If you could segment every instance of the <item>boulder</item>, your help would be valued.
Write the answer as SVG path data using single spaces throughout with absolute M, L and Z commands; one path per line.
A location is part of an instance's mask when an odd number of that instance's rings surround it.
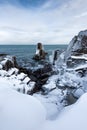
M 28 94 L 32 94 L 40 91 L 44 92 L 44 90 L 42 86 L 43 85 L 47 82 L 48 78 L 52 75 L 53 69 L 52 71 L 52 66 L 49 64 L 45 64 L 43 68 L 40 68 L 32 72 L 31 77 L 30 75 L 31 80 L 35 82 L 35 84 L 32 90 L 27 92 Z
M 3 66 L 3 69 L 7 71 L 12 68 L 16 67 L 17 69 L 18 65 L 16 61 L 16 57 L 12 57 L 11 59 L 8 58 Z

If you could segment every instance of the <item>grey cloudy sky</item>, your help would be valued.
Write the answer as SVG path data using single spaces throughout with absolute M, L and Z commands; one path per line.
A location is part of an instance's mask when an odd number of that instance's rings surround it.
M 0 44 L 34 44 L 38 42 L 42 42 L 44 44 L 68 44 L 69 42 L 75 34 L 76 35 L 80 30 L 84 30 L 87 29 L 87 0 L 41 0 L 0 0 Z

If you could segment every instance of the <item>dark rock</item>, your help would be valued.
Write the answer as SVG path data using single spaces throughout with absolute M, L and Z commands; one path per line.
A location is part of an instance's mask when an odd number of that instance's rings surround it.
M 86 64 L 87 60 L 85 57 L 86 57 L 87 53 L 87 30 L 83 31 L 82 31 L 76 36 L 72 39 L 65 53 L 65 60 L 67 67 L 72 67 L 70 68 L 75 67 L 76 67 L 83 64 Z
M 55 63 L 57 60 L 60 53 L 60 50 L 55 50 L 54 52 L 53 61 L 53 65 L 55 65 Z
M 4 70 L 8 71 L 10 69 L 14 67 L 13 63 L 10 61 L 8 59 L 3 67 Z
M 76 36 L 72 39 L 65 53 L 65 61 L 67 61 L 72 55 L 75 56 L 81 56 L 85 54 L 87 54 L 87 30 L 83 31 L 82 31 Z
M 15 67 L 17 68 L 18 66 L 17 61 L 15 56 L 13 56 L 12 59 L 14 66 Z
M 75 59 L 70 57 L 70 58 L 67 59 L 66 63 L 67 67 L 72 68 L 73 67 L 77 67 L 77 65 L 84 64 L 86 63 L 86 60 L 84 59 Z
M 87 75 L 87 68 L 82 68 L 74 70 L 79 74 L 80 77 L 85 77 L 83 76 Z
M 15 67 L 17 68 L 18 66 L 16 61 L 16 57 L 12 57 L 12 60 L 10 60 L 8 59 L 3 66 L 3 69 L 7 71 L 12 68 Z
M 28 85 L 30 81 L 33 82 L 31 81 L 35 82 L 35 84 L 33 88 L 30 92 L 26 92 L 29 94 L 32 94 L 38 92 L 38 91 L 42 91 L 43 93 L 44 89 L 43 90 L 42 85 L 44 85 L 48 79 L 50 75 L 51 77 L 53 70 L 52 69 L 52 65 L 48 63 L 44 62 L 43 67 L 42 69 L 42 67 L 35 70 L 29 69 L 24 68 L 20 66 L 18 66 L 16 59 L 16 57 L 12 57 L 8 56 L 6 57 L 4 57 L 2 61 L 4 62 L 2 62 L 3 66 L 3 69 L 7 71 L 10 69 L 15 67 L 16 68 L 19 70 L 18 73 L 18 74 L 23 73 L 27 75 L 27 78 L 28 76 L 31 80 L 28 82 L 27 83 Z M 25 93 L 25 88 L 23 88 L 23 93 Z M 23 81 L 25 77 L 21 80 L 22 81 Z M 20 90 L 21 89 L 17 90 L 20 91 Z
M 47 53 L 44 51 L 42 43 L 38 43 L 37 46 L 38 53 L 34 55 L 33 59 L 37 61 L 41 60 L 46 58 Z
M 19 73 L 24 73 L 28 75 L 28 76 L 32 74 L 32 70 L 31 69 L 27 69 L 23 67 L 19 66 L 18 69 L 19 69 Z
M 34 88 L 30 91 L 27 92 L 27 94 L 32 95 L 35 93 L 42 91 L 43 92 L 44 91 L 42 87 L 41 88 L 41 84 L 35 84 Z
M 36 55 L 34 55 L 33 59 L 37 61 L 41 60 L 40 56 Z
M 66 95 L 67 106 L 68 105 L 74 104 L 77 100 L 79 98 L 74 97 L 72 93 L 70 93 Z
M 33 75 L 38 78 L 40 78 L 45 75 L 49 75 L 48 76 L 50 75 L 52 71 L 52 67 L 51 64 L 45 64 L 43 68 L 38 69 L 34 71 L 33 70 Z
M 87 36 L 85 34 L 82 38 L 81 42 L 82 48 L 83 48 L 87 47 Z M 86 52 L 86 54 L 87 54 L 87 53 Z
M 0 54 L 0 57 L 4 57 L 8 54 Z
M 52 66 L 49 64 L 46 65 L 42 68 L 36 70 L 32 73 L 32 77 L 30 77 L 32 81 L 33 79 L 35 81 L 35 85 L 33 89 L 32 90 L 28 92 L 28 94 L 32 94 L 40 91 L 44 92 L 44 90 L 42 86 L 46 83 L 49 77 L 52 73 Z

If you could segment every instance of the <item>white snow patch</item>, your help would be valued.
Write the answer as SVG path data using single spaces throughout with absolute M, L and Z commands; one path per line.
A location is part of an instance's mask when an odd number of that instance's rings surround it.
M 28 78 L 27 76 L 23 81 L 23 83 L 28 83 L 30 80 L 29 76 Z
M 79 97 L 83 95 L 84 93 L 83 89 L 80 88 L 78 89 L 73 93 L 75 97 L 79 98 Z
M 38 130 L 41 126 L 45 119 L 46 115 L 45 110 L 41 103 L 33 97 L 29 96 L 30 95 L 21 94 L 11 89 L 11 83 L 10 83 L 6 80 L 5 79 L 0 77 L 0 85 L 1 83 L 0 88 L 0 130 Z
M 70 106 L 65 108 L 62 112 L 57 119 L 57 120 L 53 121 L 49 121 L 47 119 L 44 125 L 43 123 L 42 130 L 55 130 L 53 129 L 58 130 L 87 130 L 87 93 L 85 93 L 78 101 L 78 102 L 73 105 Z
M 21 74 L 17 75 L 17 79 L 21 80 L 25 78 L 27 75 L 23 73 L 19 73 Z
M 74 59 L 79 59 L 83 60 L 81 59 L 87 60 L 87 54 L 83 54 L 85 55 L 77 56 L 73 56 L 72 54 L 71 58 Z

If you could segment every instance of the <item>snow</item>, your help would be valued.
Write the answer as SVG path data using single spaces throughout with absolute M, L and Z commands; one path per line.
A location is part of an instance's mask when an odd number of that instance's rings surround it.
M 31 82 L 33 83 L 29 82 L 31 80 L 30 79 L 29 76 L 28 78 L 26 74 L 22 73 L 18 74 L 18 69 L 14 68 L 10 69 L 9 71 L 1 70 L 0 71 L 0 76 L 7 80 L 7 82 L 8 80 L 10 84 L 11 82 L 11 88 L 12 88 L 23 93 L 24 88 L 25 89 L 25 93 L 27 93 L 27 91 L 32 89 L 34 86 L 35 82 Z M 29 85 L 27 85 L 28 81 L 29 83 Z
M 7 71 L 3 70 L 0 70 L 0 76 L 2 76 L 3 77 L 8 75 Z
M 62 103 L 61 102 L 63 98 L 64 95 L 61 95 L 61 90 L 57 91 L 59 90 L 55 90 L 51 92 L 47 95 L 34 94 L 34 98 L 35 97 L 42 103 L 46 110 L 47 114 L 46 115 L 46 119 L 53 120 L 55 120 L 59 114 L 62 109 L 64 108 L 64 104 Z
M 76 70 L 87 68 L 87 64 L 82 64 L 84 65 L 78 65 L 78 66 L 73 69 Z
M 23 81 L 23 83 L 28 83 L 30 80 L 29 76 L 28 78 L 27 76 Z
M 46 84 L 42 87 L 48 88 L 46 89 L 51 89 L 56 88 L 56 82 L 58 75 L 54 75 L 52 76 L 48 79 L 47 84 Z
M 77 89 L 74 93 L 74 96 L 78 98 L 82 96 L 84 93 L 83 89 L 81 88 Z
M 41 92 L 36 93 L 32 96 L 25 94 L 29 91 L 34 87 L 35 83 L 30 80 L 30 79 L 26 74 L 22 73 L 17 73 L 19 72 L 17 68 L 13 68 L 8 71 L 2 70 L 2 66 L 0 69 L 0 130 L 74 130 L 87 130 L 86 119 L 87 121 L 87 74 L 85 74 L 84 78 L 79 76 L 78 72 L 74 72 L 77 68 L 77 67 L 69 69 L 67 67 L 63 64 L 64 60 L 64 54 L 65 53 L 61 54 L 59 59 L 60 63 L 60 64 L 57 64 L 54 68 L 56 71 L 55 75 L 51 76 L 43 87 L 47 93 L 39 93 Z M 75 97 L 80 99 L 74 104 L 65 108 L 65 104 L 66 106 L 67 104 L 64 99 L 65 99 L 67 94 L 71 94 Z M 78 68 L 83 68 L 87 66 L 86 64 L 82 65 L 78 65 Z M 79 56 L 79 58 L 84 58 L 87 56 Z M 76 43 L 80 42 L 79 38 L 78 38 Z M 7 58 L 3 61 L 3 65 L 7 59 Z M 61 67 L 61 63 L 64 66 Z M 65 87 L 67 88 L 62 88 Z
M 0 77 L 0 84 L 1 82 L 0 91 L 0 130 L 38 130 L 39 127 L 40 129 L 41 124 L 45 121 L 46 115 L 45 109 L 44 108 L 40 102 L 36 99 L 35 98 L 28 95 L 21 94 L 17 92 L 16 91 L 11 89 L 11 83 L 3 78 Z
M 61 130 L 87 130 L 87 93 L 85 93 L 75 104 L 65 108 L 64 110 L 63 108 L 63 110 L 57 119 L 53 121 L 49 121 L 47 120 L 44 124 L 42 128 L 42 130 L 55 130 L 53 129 L 58 130 L 58 129 Z
M 1 64 L 0 65 L 0 69 L 2 69 L 3 68 Z
M 36 49 L 36 53 L 34 54 L 39 55 L 39 49 Z
M 17 79 L 21 80 L 25 78 L 27 75 L 23 73 L 19 73 L 21 74 L 17 75 Z
M 11 76 L 13 74 L 17 75 L 18 73 L 18 69 L 16 68 L 11 68 L 8 72 L 9 76 Z
M 4 78 L 2 79 L 6 82 L 4 83 L 0 83 L 2 84 L 9 83 L 5 85 L 9 87 L 9 89 L 13 89 L 12 90 L 20 92 L 21 94 L 24 93 L 26 94 L 27 92 L 32 90 L 35 84 L 35 82 L 30 81 L 30 80 L 29 76 L 28 78 L 26 74 L 22 73 L 18 74 L 18 69 L 14 68 L 10 69 L 8 70 L 10 71 L 0 70 L 0 76 L 1 74 L 0 78 Z M 62 100 L 64 95 L 62 94 L 61 90 L 57 90 L 57 89 L 53 91 L 46 95 L 43 95 L 39 93 L 38 95 L 38 93 L 33 96 L 40 101 L 43 105 L 45 108 L 47 113 L 46 116 L 47 119 L 51 119 L 51 120 L 55 119 L 60 112 L 64 107 L 64 105 L 65 104 L 61 103 L 61 99 Z M 47 89 L 47 93 L 48 92 L 52 89 L 56 88 L 56 83 L 57 75 L 50 77 L 46 85 L 42 87 L 46 87 L 44 88 Z
M 71 56 L 72 59 L 78 59 L 87 60 L 87 54 L 83 54 L 85 55 L 77 56 Z
M 13 90 L 12 83 L 4 77 L 0 77 L 0 84 L 1 82 L 0 91 L 0 130 L 54 130 L 52 129 L 59 130 L 57 129 L 62 130 L 83 130 L 81 129 L 87 130 L 87 122 L 86 124 L 87 116 L 87 93 L 83 94 L 81 97 L 75 104 L 65 108 L 60 104 L 58 100 L 61 99 L 60 91 L 58 94 L 58 91 L 55 90 L 49 94 L 44 97 L 44 95 L 35 94 L 34 96 L 35 97 L 24 94 L 18 93 L 17 91 Z M 54 78 L 56 81 L 56 76 Z M 60 94 L 60 98 L 58 97 Z M 80 90 L 79 94 L 81 92 Z M 50 79 L 52 79 L 51 77 Z M 60 110 L 58 110 L 59 108 Z M 57 112 L 59 111 L 59 113 Z M 56 104 L 57 103 L 59 104 Z
M 12 62 L 13 62 L 13 57 L 9 55 L 5 56 L 2 56 L 1 59 L 1 65 L 5 65 L 5 64 L 7 61 L 8 60 Z

